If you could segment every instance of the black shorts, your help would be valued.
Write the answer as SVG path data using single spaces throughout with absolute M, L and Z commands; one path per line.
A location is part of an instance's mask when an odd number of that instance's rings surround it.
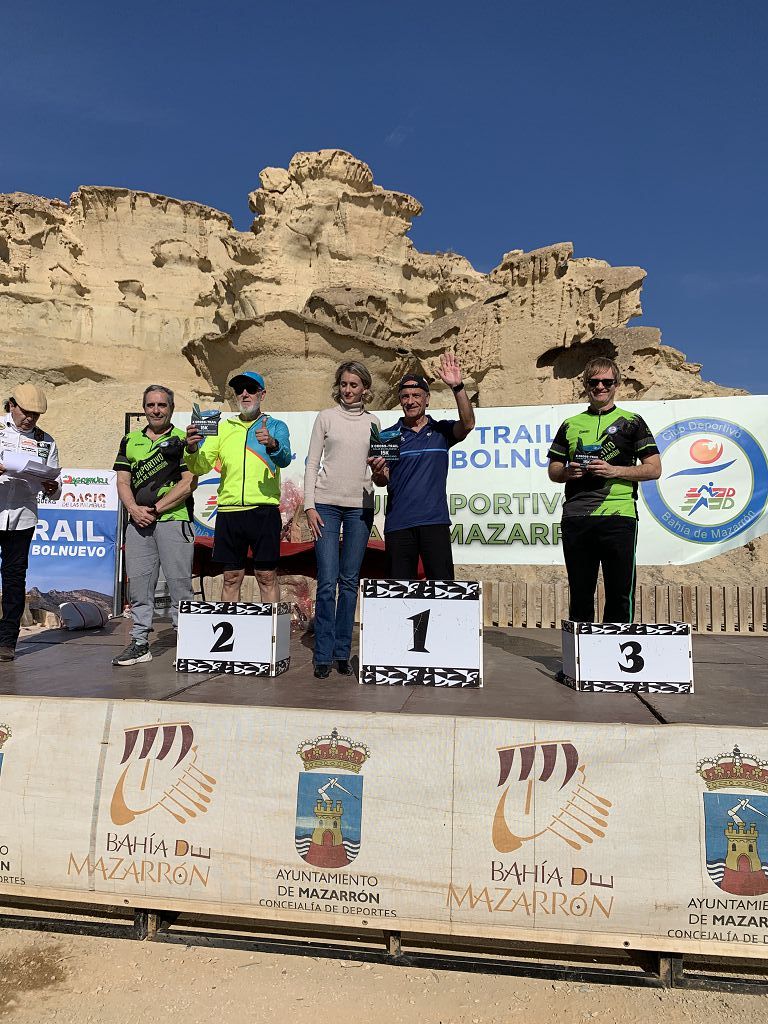
M 249 548 L 252 552 L 253 564 L 256 570 L 270 570 L 276 567 L 279 560 L 282 523 L 278 505 L 261 505 L 254 508 L 240 511 L 223 512 L 219 511 L 217 515 L 212 556 L 213 561 L 222 565 L 225 572 L 245 569 Z

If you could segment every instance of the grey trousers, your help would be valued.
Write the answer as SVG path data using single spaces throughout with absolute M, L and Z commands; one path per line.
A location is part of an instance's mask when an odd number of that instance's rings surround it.
M 172 620 L 175 627 L 178 617 L 178 601 L 193 600 L 191 573 L 194 548 L 194 533 L 191 523 L 171 520 L 158 522 L 148 527 L 137 527 L 132 522 L 127 525 L 125 540 L 126 573 L 129 579 L 129 597 L 134 622 L 130 637 L 141 642 L 147 642 L 153 618 L 155 591 L 161 566 L 170 591 Z

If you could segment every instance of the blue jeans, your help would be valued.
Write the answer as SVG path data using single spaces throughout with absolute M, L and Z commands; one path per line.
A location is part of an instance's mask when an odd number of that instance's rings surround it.
M 329 664 L 337 660 L 348 660 L 350 652 L 360 570 L 373 523 L 374 509 L 348 508 L 334 505 L 316 504 L 316 511 L 324 523 L 320 539 L 315 542 L 317 566 L 317 585 L 315 615 L 315 664 Z M 343 527 L 341 547 L 338 540 Z

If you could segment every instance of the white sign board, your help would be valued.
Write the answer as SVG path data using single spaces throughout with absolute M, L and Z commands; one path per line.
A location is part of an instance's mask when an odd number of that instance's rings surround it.
M 177 653 L 175 665 L 177 671 L 220 673 L 255 676 L 276 676 L 289 668 L 290 606 L 285 604 L 234 602 L 185 602 L 179 605 Z
M 482 583 L 466 581 L 441 581 L 361 580 L 360 682 L 385 685 L 482 686 Z
M 686 623 L 632 624 L 608 623 L 582 623 L 564 620 L 562 624 L 563 664 L 566 685 L 584 692 L 624 692 L 693 693 L 693 670 L 690 626 Z

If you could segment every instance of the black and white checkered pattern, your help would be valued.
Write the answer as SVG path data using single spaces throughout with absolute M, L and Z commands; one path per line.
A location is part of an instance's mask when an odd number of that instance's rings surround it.
M 667 623 L 602 623 L 570 622 L 563 620 L 563 629 L 567 632 L 575 632 L 581 635 L 625 635 L 629 636 L 690 635 L 691 631 L 690 624 L 681 622 Z
M 274 606 L 270 603 L 230 602 L 195 602 L 183 601 L 178 604 L 180 614 L 223 615 L 272 616 Z M 282 606 L 289 611 L 291 606 L 287 605 L 278 605 L 278 615 Z
M 383 685 L 417 685 L 441 687 L 478 687 L 483 684 L 478 670 L 470 669 L 363 665 L 361 669 L 360 682 L 364 684 Z
M 270 662 L 219 661 L 196 659 L 177 659 L 174 665 L 176 671 L 191 673 L 226 674 L 265 677 L 270 676 Z
M 366 579 L 361 581 L 362 593 L 365 598 L 398 598 L 479 601 L 481 596 L 481 583 L 474 581 L 452 581 L 430 580 L 410 581 L 396 580 Z

